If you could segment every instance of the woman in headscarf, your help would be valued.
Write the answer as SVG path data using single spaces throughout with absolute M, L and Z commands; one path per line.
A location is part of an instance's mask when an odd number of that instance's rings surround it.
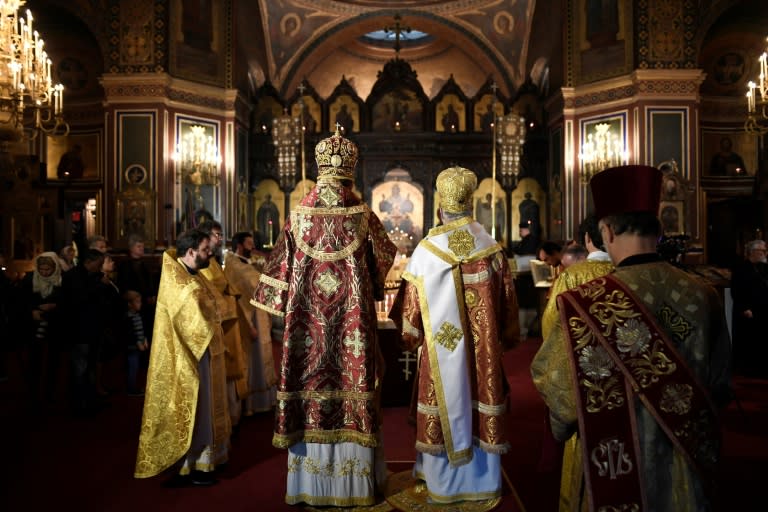
M 45 379 L 45 398 L 49 401 L 53 401 L 61 350 L 63 343 L 55 337 L 62 331 L 58 327 L 59 307 L 63 297 L 62 285 L 62 271 L 58 256 L 53 252 L 44 252 L 36 257 L 33 271 L 24 277 L 21 288 L 24 300 L 24 309 L 28 326 L 24 354 L 24 372 L 28 384 L 30 405 L 36 405 L 41 398 L 40 393 L 41 382 Z

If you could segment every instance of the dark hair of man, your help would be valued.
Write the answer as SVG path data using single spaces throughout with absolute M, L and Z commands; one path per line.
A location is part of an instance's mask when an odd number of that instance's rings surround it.
M 562 246 L 554 242 L 550 241 L 546 241 L 541 244 L 540 249 L 544 251 L 548 255 L 550 256 L 557 252 L 559 252 L 562 250 Z
M 218 222 L 214 220 L 207 220 L 200 224 L 197 229 L 203 231 L 209 235 L 215 229 L 222 231 L 222 225 Z
M 641 211 L 639 212 L 629 212 L 606 216 L 601 220 L 605 224 L 610 225 L 616 235 L 620 235 L 624 233 L 628 233 L 643 237 L 658 237 L 661 233 L 661 224 L 656 214 L 652 212 Z
M 583 245 L 579 244 L 574 244 L 569 246 L 563 251 L 563 255 L 569 254 L 574 255 L 577 259 L 584 257 L 584 258 L 588 256 L 588 251 Z
M 200 246 L 203 240 L 211 238 L 210 237 L 209 233 L 197 228 L 186 231 L 179 235 L 176 242 L 177 254 L 178 257 L 182 257 L 186 255 L 189 249 L 197 250 Z
M 130 248 L 139 243 L 144 243 L 144 240 L 142 236 L 134 233 L 134 234 L 129 235 L 127 242 L 128 247 Z
M 89 247 L 91 247 L 97 243 L 102 241 L 106 243 L 107 241 L 105 237 L 101 235 L 93 235 L 87 238 L 87 243 Z
M 104 253 L 95 249 L 90 249 L 85 250 L 82 255 L 81 260 L 83 264 L 89 262 L 96 261 L 104 258 Z
M 599 227 L 598 219 L 592 214 L 585 217 L 580 224 L 578 229 L 579 243 L 583 245 L 585 242 L 585 235 L 589 234 L 592 244 L 597 248 L 603 249 L 603 242 L 601 233 Z
M 236 252 L 238 246 L 244 244 L 245 240 L 250 237 L 253 237 L 252 233 L 243 231 L 244 232 L 238 232 L 233 235 L 231 246 L 232 252 Z

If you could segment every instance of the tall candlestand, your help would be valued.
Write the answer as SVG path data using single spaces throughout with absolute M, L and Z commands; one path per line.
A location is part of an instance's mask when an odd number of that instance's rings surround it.
M 303 82 L 297 87 L 300 93 L 299 97 L 300 115 L 301 128 L 300 141 L 301 172 L 302 174 L 302 196 L 306 196 L 307 193 L 306 188 L 306 169 L 305 146 L 305 136 L 306 129 L 304 113 L 304 109 L 305 107 L 303 99 L 303 92 L 305 88 Z
M 494 81 L 491 86 L 493 93 L 493 97 L 491 105 L 491 110 L 493 113 L 493 121 L 491 125 L 492 143 L 492 162 L 491 207 L 491 235 L 494 240 L 496 240 L 496 213 L 495 215 L 496 203 L 495 199 L 496 191 L 496 128 L 498 119 L 497 118 L 495 110 L 496 98 L 496 91 L 498 87 Z
M 271 218 L 271 216 L 268 221 L 268 244 L 264 245 L 265 248 L 270 248 L 270 249 L 274 247 L 273 240 L 273 222 Z

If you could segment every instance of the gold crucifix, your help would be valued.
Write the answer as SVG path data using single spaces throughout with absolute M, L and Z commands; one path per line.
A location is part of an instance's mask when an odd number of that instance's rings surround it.
M 395 23 L 393 27 L 385 27 L 383 32 L 387 33 L 394 32 L 395 36 L 395 43 L 394 47 L 396 54 L 396 59 L 400 58 L 399 57 L 399 52 L 401 48 L 400 42 L 401 34 L 404 33 L 410 33 L 412 28 L 400 24 L 402 19 L 398 12 L 394 17 Z

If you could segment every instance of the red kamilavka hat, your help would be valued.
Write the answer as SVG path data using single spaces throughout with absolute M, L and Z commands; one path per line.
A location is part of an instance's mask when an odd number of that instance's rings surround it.
M 650 212 L 657 214 L 659 208 L 662 176 L 662 172 L 654 167 L 642 165 L 629 165 L 610 168 L 598 173 L 591 179 L 590 183 L 595 209 L 595 215 L 597 219 L 616 214 L 634 212 Z

